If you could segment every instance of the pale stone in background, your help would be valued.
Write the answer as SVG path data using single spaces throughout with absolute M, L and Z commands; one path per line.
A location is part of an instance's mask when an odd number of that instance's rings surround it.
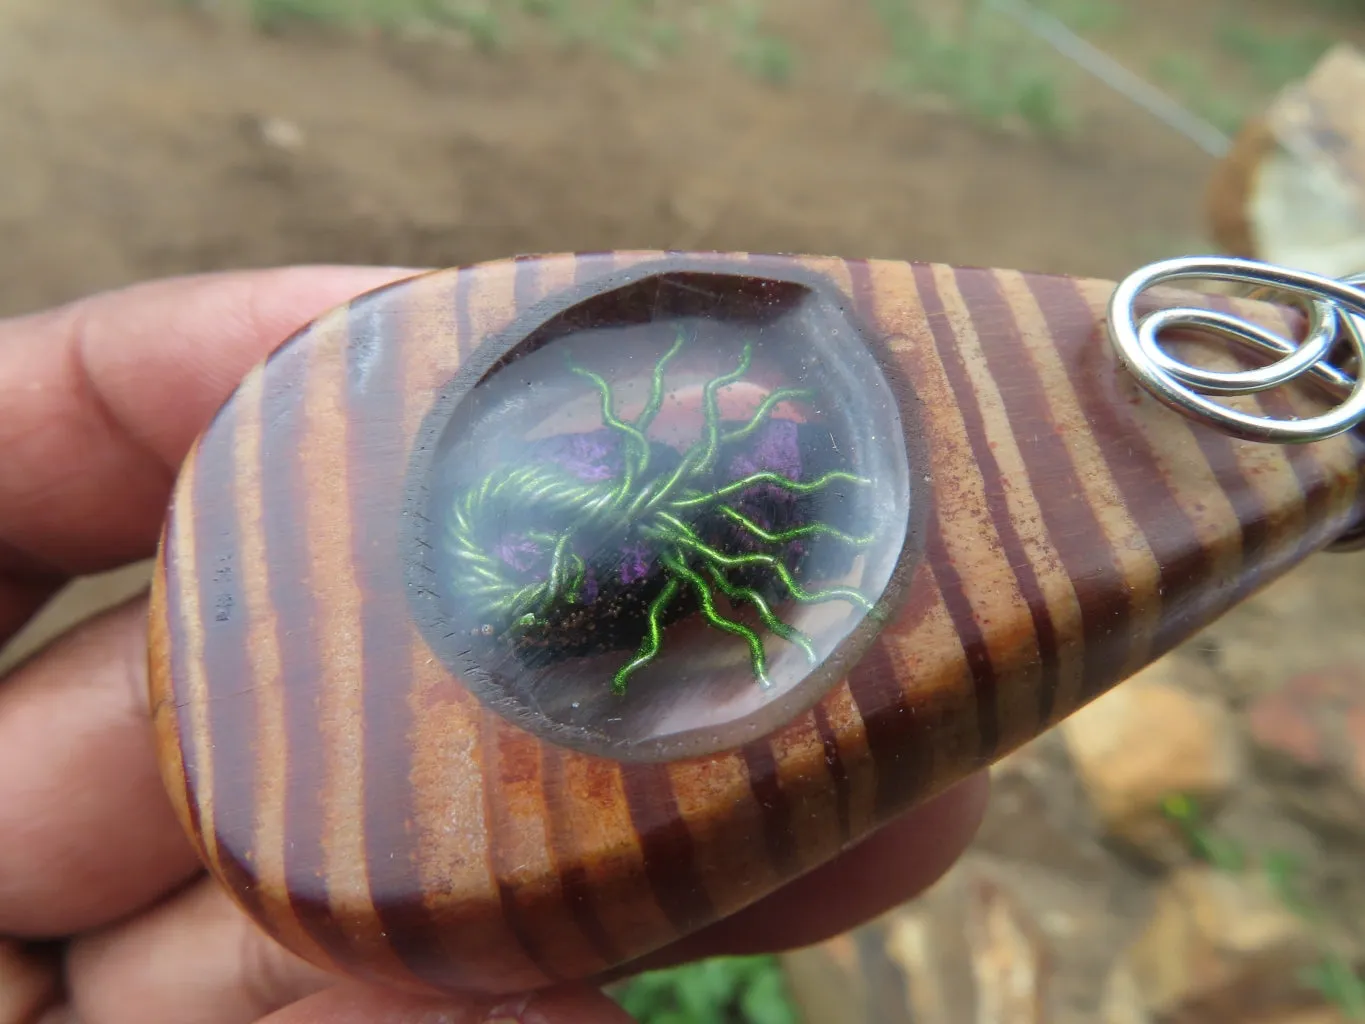
M 76 624 L 102 611 L 120 604 L 145 591 L 149 585 L 153 561 L 145 560 L 106 573 L 79 578 L 63 589 L 7 644 L 0 648 L 0 673 L 8 672 L 18 663 Z
M 921 899 L 894 911 L 852 934 L 786 956 L 788 975 L 805 1024 L 1046 1024 L 1049 980 L 1054 969 L 1049 944 L 1031 908 L 1020 898 L 1021 878 L 992 859 L 970 854 L 958 867 Z
M 1272 891 L 1264 873 L 1229 874 L 1203 865 L 1175 870 L 1157 895 L 1150 919 L 1122 960 L 1147 1015 L 1161 1024 L 1234 1024 L 1272 1018 L 1273 1013 L 1315 1009 L 1322 1000 L 1302 982 L 1302 971 L 1321 961 L 1323 940 Z
M 1162 799 L 1175 794 L 1187 794 L 1206 806 L 1215 806 L 1226 798 L 1242 774 L 1244 758 L 1234 718 L 1219 701 L 1194 694 L 1181 685 L 1180 673 L 1198 671 L 1190 661 L 1170 657 L 1162 659 L 1064 722 L 1061 727 L 1067 747 L 1090 802 L 1107 836 L 1157 862 L 1171 864 L 1186 860 L 1186 845 L 1177 829 L 1162 812 Z

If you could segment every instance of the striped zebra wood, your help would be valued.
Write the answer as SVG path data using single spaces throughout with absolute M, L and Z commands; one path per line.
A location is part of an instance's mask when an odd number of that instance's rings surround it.
M 197 443 L 177 482 L 154 583 L 150 634 L 152 701 L 163 773 L 177 811 L 208 867 L 264 930 L 321 967 L 411 988 L 503 993 L 606 972 L 749 904 L 892 817 L 1041 733 L 1341 533 L 1361 513 L 1360 440 L 1351 435 L 1292 449 L 1241 442 L 1186 420 L 1148 397 L 1117 367 L 1102 328 L 1111 283 L 897 262 L 633 252 L 524 258 L 425 275 L 362 297 L 309 325 L 251 373 Z M 426 564 L 399 531 L 406 467 L 424 419 L 445 384 L 523 310 L 568 288 L 610 287 L 624 275 L 701 267 L 753 276 L 816 275 L 841 297 L 908 388 L 896 394 L 923 433 L 923 460 L 911 483 L 927 507 L 923 546 L 902 602 L 864 658 L 804 713 L 735 749 L 668 761 L 614 761 L 541 741 L 482 704 L 430 649 L 408 612 L 406 566 Z M 1313 397 L 1277 394 L 1237 401 L 1283 414 L 1311 409 Z M 1240 302 L 1238 310 L 1283 330 L 1281 310 Z

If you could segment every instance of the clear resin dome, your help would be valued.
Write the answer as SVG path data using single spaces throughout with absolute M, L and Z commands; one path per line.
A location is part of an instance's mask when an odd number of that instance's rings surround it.
M 733 747 L 781 725 L 810 707 L 871 642 L 910 536 L 910 442 L 880 361 L 838 303 L 800 283 L 722 274 L 662 274 L 582 300 L 532 330 L 476 378 L 456 381 L 429 467 L 422 526 L 436 580 L 429 638 L 448 665 L 485 702 L 547 739 L 619 759 L 674 757 Z

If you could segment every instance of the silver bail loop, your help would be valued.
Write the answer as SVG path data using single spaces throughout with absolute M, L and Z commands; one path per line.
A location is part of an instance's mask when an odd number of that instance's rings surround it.
M 1351 430 L 1365 421 L 1365 292 L 1365 274 L 1339 280 L 1261 262 L 1230 257 L 1198 256 L 1162 260 L 1137 270 L 1118 285 L 1109 303 L 1108 322 L 1111 341 L 1122 363 L 1152 396 L 1192 419 L 1210 424 L 1242 440 L 1299 445 L 1323 440 Z M 1221 311 L 1196 307 L 1160 308 L 1138 319 L 1136 304 L 1142 293 L 1156 285 L 1179 280 L 1220 281 L 1257 286 L 1298 300 L 1309 313 L 1309 332 L 1302 342 L 1282 336 L 1248 320 Z M 1219 372 L 1185 364 L 1160 347 L 1162 333 L 1175 330 L 1194 331 L 1231 341 L 1276 357 L 1272 363 L 1246 371 Z M 1307 419 L 1279 419 L 1247 413 L 1222 405 L 1210 396 L 1246 395 L 1264 391 L 1300 380 L 1310 380 L 1339 403 L 1327 412 Z M 1354 375 L 1327 361 L 1342 340 L 1350 348 L 1346 360 Z

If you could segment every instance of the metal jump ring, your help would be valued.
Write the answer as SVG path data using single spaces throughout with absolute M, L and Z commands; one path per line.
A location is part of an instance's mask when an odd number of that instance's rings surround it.
M 1111 340 L 1123 364 L 1156 399 L 1192 418 L 1206 421 L 1243 440 L 1294 444 L 1320 441 L 1352 429 L 1365 422 L 1365 289 L 1365 274 L 1339 280 L 1255 261 L 1221 257 L 1184 257 L 1152 263 L 1120 282 L 1110 301 L 1108 315 Z M 1309 331 L 1302 343 L 1288 339 L 1240 317 L 1210 309 L 1191 307 L 1161 308 L 1137 321 L 1135 303 L 1144 290 L 1165 282 L 1192 279 L 1251 284 L 1304 301 L 1309 314 Z M 1176 329 L 1202 331 L 1275 356 L 1273 363 L 1246 371 L 1220 372 L 1184 364 L 1159 347 L 1161 332 Z M 1208 399 L 1207 395 L 1246 395 L 1268 390 L 1302 378 L 1310 379 L 1340 403 L 1326 413 L 1305 419 L 1282 420 L 1240 412 Z M 1325 361 L 1343 334 L 1354 355 L 1355 377 Z

